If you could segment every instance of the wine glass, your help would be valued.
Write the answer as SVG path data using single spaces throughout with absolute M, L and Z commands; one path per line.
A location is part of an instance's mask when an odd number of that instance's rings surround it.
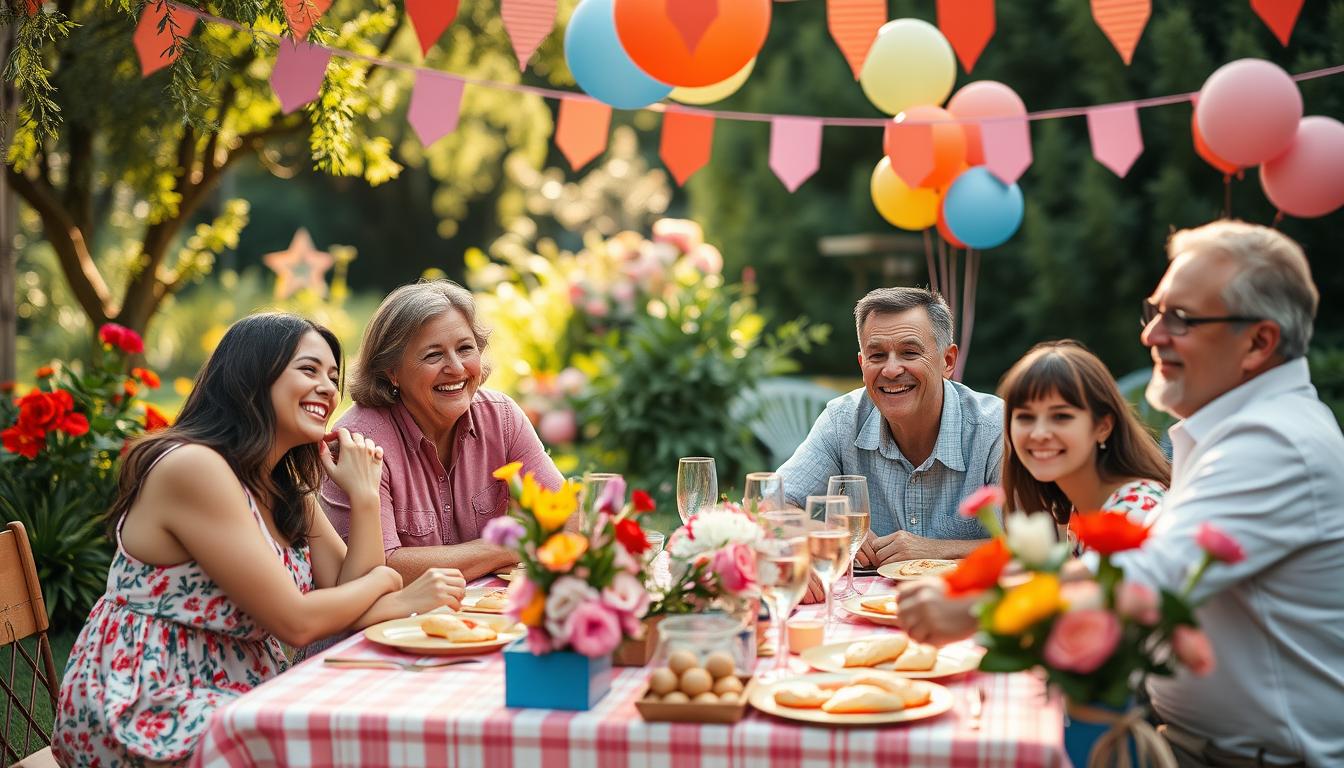
M 777 538 L 806 537 L 809 528 L 807 514 L 802 510 L 794 508 L 781 508 L 772 510 L 766 510 L 758 515 L 758 521 L 768 537 Z
M 753 472 L 747 474 L 744 488 L 743 505 L 746 510 L 758 515 L 765 512 L 783 509 L 785 505 L 783 482 L 782 476 L 776 472 Z
M 846 496 L 849 500 L 849 510 L 845 519 L 850 536 L 850 560 L 846 585 L 836 596 L 846 598 L 859 594 L 854 585 L 854 559 L 867 536 L 870 526 L 870 508 L 867 481 L 866 477 L 859 475 L 837 475 L 829 478 L 827 494 Z
M 695 514 L 714 505 L 718 495 L 717 477 L 714 458 L 706 457 L 684 457 L 679 460 L 676 493 L 679 514 L 684 525 Z
M 622 476 L 615 473 L 593 472 L 586 472 L 583 477 L 581 491 L 580 516 L 581 530 L 585 533 L 591 533 L 596 523 L 598 515 L 597 504 L 608 484 Z
M 808 540 L 805 534 L 781 537 L 770 537 L 760 540 L 756 545 L 756 573 L 762 596 L 769 606 L 771 615 L 777 626 L 778 642 L 773 666 L 761 675 L 766 680 L 775 680 L 791 676 L 787 631 L 787 619 L 794 606 L 800 601 L 807 588 L 810 560 Z M 800 528 L 788 531 L 799 534 L 804 529 Z
M 850 536 L 846 517 L 849 512 L 849 500 L 847 496 L 809 496 L 806 501 L 805 513 L 813 520 L 823 523 L 824 527 L 808 530 L 808 541 L 811 569 L 822 583 L 825 601 L 824 633 L 828 633 L 832 614 L 832 585 L 843 570 L 849 555 Z

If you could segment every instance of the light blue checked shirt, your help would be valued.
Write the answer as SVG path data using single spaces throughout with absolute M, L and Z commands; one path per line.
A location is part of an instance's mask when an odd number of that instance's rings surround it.
M 944 379 L 943 405 L 938 437 L 932 454 L 917 468 L 901 453 L 883 418 L 863 387 L 830 401 L 803 443 L 778 471 L 783 475 L 786 501 L 803 508 L 807 496 L 825 494 L 830 476 L 842 474 L 864 475 L 868 480 L 871 513 L 870 526 L 875 535 L 884 536 L 902 529 L 925 538 L 952 540 L 988 539 L 988 533 L 977 520 L 960 517 L 957 511 L 959 502 L 983 486 L 999 483 L 1003 445 L 1003 404 L 998 397 L 977 392 L 961 384 Z

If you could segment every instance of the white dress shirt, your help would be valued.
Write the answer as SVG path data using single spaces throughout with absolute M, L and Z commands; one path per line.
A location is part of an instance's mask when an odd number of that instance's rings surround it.
M 1175 677 L 1149 679 L 1154 707 L 1163 719 L 1226 750 L 1253 757 L 1263 748 L 1266 764 L 1303 760 L 1314 766 L 1344 766 L 1344 437 L 1331 411 L 1318 399 L 1304 358 L 1275 367 L 1218 398 L 1170 429 L 1174 450 L 1173 483 L 1164 502 L 1150 517 L 1153 533 L 1142 549 L 1116 556 L 1127 577 L 1178 593 L 1202 553 L 1194 538 L 1200 523 L 1210 522 L 1240 542 L 1247 556 L 1240 564 L 1212 564 L 1193 593 L 1198 621 L 1210 638 L 1218 662 L 1215 671 L 1201 679 L 1182 669 Z

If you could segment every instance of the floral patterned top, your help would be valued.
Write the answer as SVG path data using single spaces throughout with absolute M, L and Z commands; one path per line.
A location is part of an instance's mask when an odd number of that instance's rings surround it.
M 95 605 L 70 655 L 59 696 L 51 748 L 62 766 L 102 766 L 141 765 L 146 761 L 183 765 L 190 758 L 215 709 L 283 671 L 289 665 L 280 643 L 231 601 L 195 561 L 156 567 L 133 558 L 122 546 L 118 524 L 116 553 L 110 569 L 105 593 Z M 258 524 L 301 590 L 306 593 L 314 587 L 308 546 L 281 548 L 272 537 L 249 493 L 249 505 Z
M 1167 489 L 1161 483 L 1147 479 L 1139 479 L 1123 485 L 1116 489 L 1103 505 L 1101 509 L 1125 512 L 1129 519 L 1138 524 L 1146 524 L 1149 513 L 1161 503 Z

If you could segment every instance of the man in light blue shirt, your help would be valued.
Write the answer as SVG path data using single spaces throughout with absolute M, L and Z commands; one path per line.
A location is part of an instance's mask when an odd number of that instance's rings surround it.
M 795 454 L 781 467 L 787 503 L 802 508 L 808 495 L 825 494 L 830 475 L 853 474 L 868 477 L 873 537 L 858 554 L 860 564 L 875 564 L 919 558 L 960 558 L 989 536 L 977 520 L 960 517 L 958 503 L 982 486 L 998 482 L 1003 448 L 1003 410 L 1000 398 L 976 392 L 950 379 L 957 359 L 950 309 L 939 294 L 921 288 L 877 288 L 856 304 L 855 317 L 864 387 L 831 401 Z

